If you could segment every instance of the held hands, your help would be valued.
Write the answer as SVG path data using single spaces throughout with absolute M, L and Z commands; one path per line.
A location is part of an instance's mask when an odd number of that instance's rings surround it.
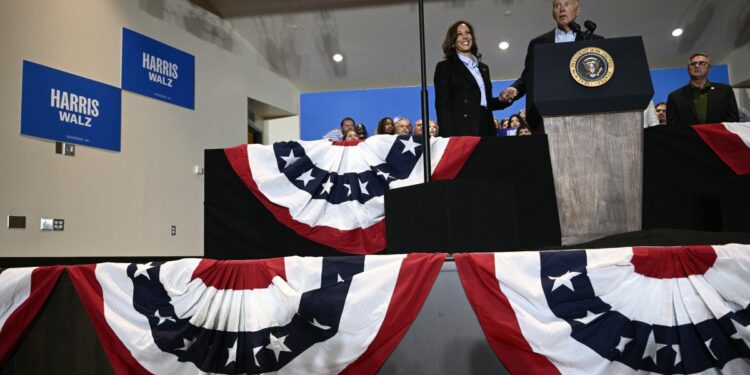
M 513 87 L 506 87 L 501 93 L 499 99 L 506 102 L 515 99 L 518 93 L 517 89 Z

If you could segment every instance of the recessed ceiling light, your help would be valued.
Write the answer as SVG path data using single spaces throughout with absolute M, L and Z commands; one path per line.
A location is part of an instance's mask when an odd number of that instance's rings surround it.
M 677 28 L 672 31 L 672 36 L 677 37 L 683 34 L 683 29 L 679 28 Z
M 343 61 L 343 57 L 342 55 L 337 53 L 332 56 L 332 58 L 335 62 L 339 62 Z
M 499 43 L 499 47 L 501 50 L 505 50 L 509 47 L 509 43 L 505 41 L 501 41 L 503 42 Z

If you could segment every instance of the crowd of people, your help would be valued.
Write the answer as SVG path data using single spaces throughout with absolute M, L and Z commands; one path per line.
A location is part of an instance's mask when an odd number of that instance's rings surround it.
M 442 45 L 444 57 L 436 66 L 434 80 L 437 122 L 430 121 L 430 136 L 509 136 L 539 134 L 544 134 L 544 123 L 535 106 L 533 89 L 534 46 L 541 44 L 564 43 L 587 39 L 603 39 L 590 29 L 584 33 L 575 21 L 580 12 L 580 6 L 577 0 L 552 0 L 552 16 L 556 24 L 554 29 L 533 39 L 529 43 L 523 71 L 520 77 L 497 96 L 493 96 L 488 66 L 481 61 L 482 54 L 478 50 L 474 29 L 470 23 L 462 20 L 454 22 L 448 29 Z M 729 85 L 708 81 L 708 75 L 711 69 L 711 57 L 704 53 L 694 53 L 688 59 L 687 69 L 690 79 L 688 84 L 670 93 L 667 101 L 653 105 L 652 101 L 644 113 L 644 127 L 659 125 L 686 126 L 709 123 L 736 122 L 740 120 L 740 114 L 734 93 Z M 376 134 L 423 135 L 422 121 L 418 120 L 412 127 L 410 119 L 400 116 L 384 118 L 379 121 Z M 341 128 L 330 131 L 324 138 L 335 141 L 367 138 L 367 132 L 363 123 L 356 126 L 354 120 L 348 117 L 341 121 Z M 523 96 L 527 97 L 528 116 L 526 109 L 501 121 L 493 117 L 492 111 L 506 108 Z
M 385 134 L 386 135 L 404 135 L 423 136 L 424 128 L 422 119 L 418 119 L 412 124 L 409 118 L 402 116 L 397 116 L 393 117 L 384 117 L 378 123 L 375 135 Z M 365 124 L 361 123 L 355 125 L 355 120 L 350 117 L 346 117 L 340 121 L 340 127 L 332 130 L 325 134 L 323 138 L 332 141 L 360 141 L 368 138 L 369 133 Z M 522 109 L 517 113 L 512 115 L 508 118 L 501 120 L 493 118 L 495 129 L 495 135 L 500 136 L 522 136 L 533 135 L 530 127 L 526 122 L 525 117 L 526 109 Z M 439 137 L 439 132 L 438 123 L 434 120 L 429 120 L 429 133 L 430 137 Z

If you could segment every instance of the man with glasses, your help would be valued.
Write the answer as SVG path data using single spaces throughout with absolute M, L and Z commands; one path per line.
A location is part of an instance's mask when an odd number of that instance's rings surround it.
M 710 56 L 702 53 L 695 53 L 689 58 L 688 71 L 690 82 L 685 86 L 671 93 L 668 98 L 666 120 L 668 125 L 688 126 L 698 124 L 733 122 L 739 121 L 739 113 L 734 93 L 728 85 L 710 82 L 707 78 L 711 68 Z

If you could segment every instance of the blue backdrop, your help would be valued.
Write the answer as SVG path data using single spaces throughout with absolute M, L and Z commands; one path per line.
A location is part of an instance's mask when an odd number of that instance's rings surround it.
M 407 116 L 413 122 L 421 117 L 420 87 L 398 87 L 391 88 L 314 93 L 305 93 L 300 95 L 300 132 L 302 140 L 312 140 L 319 139 L 330 130 L 338 127 L 341 119 L 348 116 L 354 118 L 357 123 L 364 123 L 370 135 L 375 134 L 378 121 L 384 117 Z M 652 70 L 651 74 L 654 87 L 654 103 L 666 100 L 670 92 L 685 85 L 689 80 L 686 67 Z M 728 67 L 724 65 L 713 66 L 709 79 L 714 82 L 728 83 Z M 500 119 L 505 118 L 525 107 L 525 97 L 506 109 L 494 112 L 494 116 Z M 429 115 L 431 119 L 437 119 L 434 107 L 434 90 L 432 84 L 428 87 L 429 99 Z M 513 80 L 493 81 L 493 95 L 497 96 L 504 88 L 511 84 Z

